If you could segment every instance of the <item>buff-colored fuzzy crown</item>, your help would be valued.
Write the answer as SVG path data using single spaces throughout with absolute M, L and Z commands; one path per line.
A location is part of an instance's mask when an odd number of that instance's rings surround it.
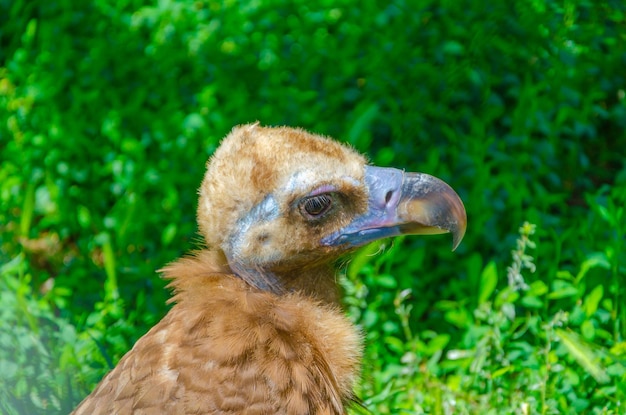
M 309 253 L 316 248 L 322 228 L 312 229 L 302 221 L 295 206 L 298 200 L 317 189 L 355 187 L 352 192 L 361 185 L 366 159 L 355 151 L 335 141 L 297 129 L 284 127 L 267 128 L 252 124 L 234 128 L 207 163 L 207 170 L 199 192 L 198 221 L 200 231 L 210 249 L 221 249 L 231 261 L 236 260 L 248 267 L 262 267 L 266 264 L 276 264 L 287 258 L 298 257 L 298 253 Z M 356 202 L 351 206 L 357 210 L 363 207 Z M 358 197 L 365 203 L 366 195 L 359 193 Z M 330 228 L 340 224 L 327 224 Z

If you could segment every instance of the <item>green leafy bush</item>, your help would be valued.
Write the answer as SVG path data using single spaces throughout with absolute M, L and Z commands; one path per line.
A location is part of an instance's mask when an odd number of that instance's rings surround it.
M 43 296 L 34 294 L 31 285 L 31 276 L 27 271 L 23 256 L 20 256 L 0 267 L 0 300 L 3 305 L 0 316 L 4 330 L 0 331 L 0 346 L 2 350 L 0 357 L 0 409 L 7 414 L 32 414 L 56 412 L 69 412 L 72 408 L 68 404 L 79 398 L 96 379 L 88 373 L 89 363 L 86 357 L 93 354 L 94 342 L 77 333 L 75 327 L 66 320 L 55 315 L 55 310 L 66 305 L 58 299 L 65 296 L 64 289 L 57 287 Z
M 617 413 L 626 398 L 626 362 L 624 350 L 625 342 L 617 342 L 610 350 L 597 345 L 612 339 L 611 298 L 604 298 L 603 285 L 585 290 L 592 269 L 610 269 L 609 262 L 601 254 L 585 260 L 576 276 L 567 271 L 559 271 L 550 286 L 535 276 L 536 266 L 529 252 L 537 247 L 531 239 L 536 226 L 526 223 L 521 227 L 516 249 L 512 251 L 512 264 L 506 269 L 507 285 L 498 284 L 502 272 L 493 261 L 488 263 L 481 272 L 477 296 L 478 306 L 470 305 L 462 300 L 439 300 L 434 306 L 462 337 L 456 342 L 449 333 L 432 330 L 412 331 L 410 321 L 414 318 L 411 288 L 398 292 L 394 300 L 395 312 L 381 325 L 369 307 L 378 300 L 368 298 L 369 294 L 362 280 L 378 280 L 381 269 L 359 266 L 361 274 L 349 272 L 343 282 L 351 296 L 352 315 L 356 317 L 356 322 L 372 329 L 367 361 L 376 362 L 375 366 L 366 366 L 365 377 L 376 381 L 364 384 L 363 395 L 371 397 L 367 403 L 374 413 L 395 413 L 401 407 L 413 413 L 515 413 L 532 414 L 559 413 Z M 368 258 L 360 255 L 358 261 Z
M 360 394 L 374 413 L 622 413 L 626 327 L 625 287 L 626 117 L 626 7 L 620 0 L 581 1 L 395 1 L 389 4 L 370 1 L 142 1 L 0 0 L 0 262 L 3 266 L 0 294 L 5 305 L 0 331 L 0 361 L 19 369 L 0 373 L 2 410 L 10 413 L 48 411 L 67 412 L 166 310 L 167 291 L 154 271 L 202 242 L 195 235 L 196 193 L 207 157 L 234 124 L 256 121 L 299 126 L 339 138 L 367 153 L 374 163 L 430 173 L 449 181 L 465 201 L 469 217 L 468 234 L 456 253 L 449 252 L 449 240 L 439 237 L 398 239 L 373 258 L 380 245 L 369 247 L 350 261 L 343 281 L 349 313 L 367 332 L 366 360 Z M 516 229 L 527 220 L 537 226 L 533 236 L 526 225 L 520 237 Z M 517 240 L 535 243 L 518 247 Z

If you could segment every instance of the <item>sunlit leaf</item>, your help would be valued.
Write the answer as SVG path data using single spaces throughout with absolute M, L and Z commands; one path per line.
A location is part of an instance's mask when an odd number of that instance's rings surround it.
M 601 285 L 597 285 L 585 298 L 582 307 L 588 317 L 592 316 L 597 310 L 600 302 L 602 300 L 604 292 L 604 287 Z
M 605 383 L 609 381 L 609 377 L 606 373 L 606 370 L 600 362 L 600 359 L 586 343 L 586 342 L 571 332 L 561 329 L 556 329 L 555 332 L 562 342 L 570 354 L 580 366 L 584 368 L 595 380 L 601 383 Z
M 559 299 L 571 297 L 578 295 L 578 289 L 572 284 L 566 281 L 560 280 L 554 280 L 552 290 L 547 295 L 547 299 Z
M 495 262 L 491 260 L 483 270 L 480 277 L 480 286 L 479 290 L 478 303 L 481 304 L 487 301 L 490 297 L 494 291 L 497 285 L 498 280 L 497 269 Z

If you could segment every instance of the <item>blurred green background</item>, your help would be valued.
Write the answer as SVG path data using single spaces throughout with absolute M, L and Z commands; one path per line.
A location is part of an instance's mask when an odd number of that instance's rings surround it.
M 430 173 L 450 182 L 465 202 L 469 218 L 466 238 L 453 254 L 447 236 L 388 240 L 379 256 L 380 244 L 369 246 L 345 267 L 341 280 L 350 317 L 367 333 L 363 378 L 356 392 L 373 414 L 553 414 L 624 414 L 626 398 L 626 45 L 626 4 L 622 0 L 400 1 L 289 1 L 0 0 L 0 399 L 1 414 L 68 413 L 143 333 L 166 313 L 168 293 L 155 271 L 200 244 L 195 222 L 196 194 L 207 158 L 234 125 L 260 120 L 263 125 L 294 125 L 350 143 L 380 165 Z

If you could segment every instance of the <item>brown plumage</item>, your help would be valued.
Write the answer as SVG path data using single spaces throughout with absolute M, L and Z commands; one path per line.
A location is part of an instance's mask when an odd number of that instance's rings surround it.
M 198 224 L 207 247 L 162 269 L 174 289 L 173 306 L 169 313 L 139 341 L 73 413 L 87 414 L 343 414 L 358 375 L 361 352 L 360 335 L 340 311 L 333 264 L 339 256 L 375 239 L 406 233 L 428 233 L 453 232 L 455 247 L 465 231 L 465 212 L 459 198 L 448 185 L 430 176 L 368 166 L 365 159 L 354 151 L 331 140 L 292 128 L 263 128 L 256 124 L 237 127 L 229 134 L 207 164 L 207 172 L 200 189 Z

